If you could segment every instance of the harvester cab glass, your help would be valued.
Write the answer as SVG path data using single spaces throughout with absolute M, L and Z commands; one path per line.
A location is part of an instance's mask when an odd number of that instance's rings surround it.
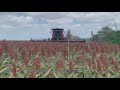
M 64 40 L 63 30 L 65 29 L 56 28 L 54 29 L 52 29 L 52 40 Z
M 62 35 L 60 31 L 56 31 L 55 33 L 55 37 L 58 38 L 62 38 Z

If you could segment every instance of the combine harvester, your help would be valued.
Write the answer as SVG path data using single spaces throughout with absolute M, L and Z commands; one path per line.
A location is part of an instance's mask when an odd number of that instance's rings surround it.
M 64 29 L 57 28 L 53 28 L 55 29 L 52 29 L 52 38 L 51 39 L 47 38 L 49 39 L 39 40 L 40 39 L 36 40 L 32 39 L 29 41 L 34 42 L 68 42 L 68 40 L 69 39 L 65 38 L 63 31 L 64 33 Z M 85 39 L 80 39 L 82 40 L 70 40 L 70 42 L 81 42 L 85 43 Z

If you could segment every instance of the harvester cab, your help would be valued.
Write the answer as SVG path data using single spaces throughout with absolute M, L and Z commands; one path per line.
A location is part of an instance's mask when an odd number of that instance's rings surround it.
M 65 29 L 55 28 L 53 29 L 52 30 L 52 40 L 64 40 L 64 36 L 63 31 Z

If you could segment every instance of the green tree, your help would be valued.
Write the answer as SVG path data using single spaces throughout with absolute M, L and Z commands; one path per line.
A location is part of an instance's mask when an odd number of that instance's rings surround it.
M 116 44 L 120 44 L 120 31 L 114 31 L 111 35 L 110 37 L 109 35 L 109 42 Z
M 106 42 L 111 42 L 109 41 L 113 38 L 110 36 L 113 36 L 114 29 L 113 31 L 110 27 L 106 26 L 102 28 L 101 27 L 100 31 L 97 32 L 97 34 L 93 35 L 92 38 L 93 41 Z
M 110 35 L 111 35 L 113 31 L 110 27 L 106 26 L 104 27 L 99 31 L 97 33 L 99 42 L 100 41 L 105 42 L 109 42 Z
M 98 41 L 99 40 L 98 35 L 93 35 L 92 37 L 92 41 Z
M 93 41 L 106 42 L 117 44 L 120 44 L 120 31 L 119 30 L 117 31 L 112 30 L 110 27 L 106 26 L 102 28 L 101 29 L 101 30 L 96 33 L 98 34 L 93 35 L 92 38 Z

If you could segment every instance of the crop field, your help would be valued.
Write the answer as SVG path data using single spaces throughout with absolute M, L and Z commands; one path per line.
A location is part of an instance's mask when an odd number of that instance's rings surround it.
M 0 78 L 119 78 L 120 76 L 120 45 L 101 43 L 94 43 L 96 42 L 90 43 L 70 43 L 69 54 L 69 60 L 68 57 L 68 43 L 66 42 L 38 42 L 20 41 L 0 41 Z

